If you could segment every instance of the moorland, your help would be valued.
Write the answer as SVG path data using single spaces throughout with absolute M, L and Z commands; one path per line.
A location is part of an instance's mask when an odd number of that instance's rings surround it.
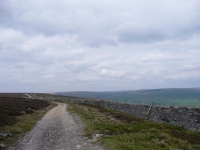
M 1 133 L 0 140 L 0 144 L 2 144 L 6 146 L 11 144 L 15 142 L 18 138 L 28 131 L 32 129 L 36 122 L 41 119 L 41 118 L 47 111 L 53 107 L 54 106 L 49 103 L 51 102 L 36 99 L 32 99 L 24 98 L 24 94 L 20 93 L 0 93 L 0 135 Z

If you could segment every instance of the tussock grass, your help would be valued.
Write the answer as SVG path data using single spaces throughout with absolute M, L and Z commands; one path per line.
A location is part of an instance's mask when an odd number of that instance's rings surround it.
M 163 123 L 158 123 L 141 119 L 133 116 L 122 113 L 118 111 L 113 110 L 95 106 L 87 105 L 74 104 L 70 103 L 68 109 L 72 113 L 76 113 L 80 115 L 84 120 L 86 124 L 85 129 L 85 135 L 89 138 L 93 138 L 95 134 L 104 134 L 98 141 L 105 145 L 107 149 L 120 150 L 161 150 L 159 149 L 168 150 L 196 150 L 200 149 L 200 132 L 193 132 L 187 131 L 181 127 Z

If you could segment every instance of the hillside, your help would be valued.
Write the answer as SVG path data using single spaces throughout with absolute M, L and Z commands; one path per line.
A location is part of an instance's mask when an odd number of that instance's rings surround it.
M 178 105 L 184 106 L 199 107 L 200 105 L 200 89 L 198 88 L 179 88 L 181 89 L 176 88 L 172 88 L 170 89 L 154 89 L 144 90 L 126 91 L 122 91 L 102 92 L 89 92 L 85 91 L 69 92 L 57 92 L 56 94 L 60 95 L 71 96 L 86 98 L 101 98 L 118 101 L 119 102 L 124 102 L 128 103 L 141 104 L 146 103 L 144 104 L 149 104 L 153 101 L 155 104 L 159 105 L 163 105 L 170 106 L 168 105 L 180 106 Z
M 29 100 L 28 104 L 33 102 L 39 98 L 41 103 L 44 100 L 59 102 L 58 106 L 49 111 L 45 118 L 45 119 L 39 121 L 35 128 L 30 132 L 29 136 L 25 136 L 25 139 L 30 137 L 31 142 L 25 143 L 29 140 L 22 140 L 23 142 L 14 146 L 15 150 L 21 149 L 26 149 L 30 148 L 30 144 L 38 150 L 37 146 L 44 146 L 42 147 L 51 146 L 52 142 L 57 144 L 57 140 L 59 138 L 60 148 L 72 146 L 70 149 L 78 148 L 86 146 L 86 149 L 97 149 L 95 144 L 93 143 L 100 144 L 100 149 L 130 150 L 134 149 L 141 150 L 180 149 L 196 150 L 200 148 L 200 133 L 198 132 L 186 130 L 183 126 L 174 126 L 167 121 L 159 122 L 154 122 L 150 120 L 150 116 L 148 119 L 143 119 L 115 109 L 111 106 L 118 106 L 110 104 L 115 102 L 108 101 L 110 108 L 99 106 L 98 99 L 95 100 L 81 99 L 70 97 L 46 94 L 28 94 L 34 99 L 23 99 L 20 97 L 15 97 L 14 95 L 10 95 L 9 99 L 17 99 L 16 102 L 25 102 Z M 25 114 L 21 117 L 19 124 L 14 124 L 13 126 L 5 127 L 2 131 L 8 131 L 13 138 L 20 132 L 25 133 L 24 129 L 27 131 L 31 129 L 35 123 L 44 113 L 44 108 L 42 113 L 36 111 L 30 114 L 24 110 Z M 10 136 L 0 140 L 7 145 L 14 142 L 10 140 Z M 79 133 L 81 127 L 84 121 L 84 133 Z M 154 92 L 158 92 L 158 90 L 143 91 L 142 93 Z M 84 142 L 80 137 L 81 134 L 87 137 Z M 198 109 L 185 109 L 185 111 L 193 111 Z M 66 120 L 63 122 L 58 120 L 60 114 L 61 120 Z M 173 115 L 173 119 L 177 119 L 177 115 Z M 84 145 L 78 144 L 77 146 L 77 140 Z M 67 109 L 70 113 L 66 112 L 66 106 L 68 105 Z M 61 129 L 65 123 L 65 129 Z M 60 142 L 65 140 L 71 142 Z M 79 100 L 82 104 L 77 104 Z M 77 119 L 81 116 L 82 120 Z M 188 121 L 186 117 L 187 122 L 192 119 L 191 117 Z M 179 120 L 175 120 L 182 122 L 179 117 Z M 155 113 L 159 115 L 163 113 Z M 189 113 L 193 115 L 197 113 Z M 60 123 L 62 127 L 58 127 Z M 48 138 L 42 137 L 46 135 Z M 164 117 L 167 117 L 166 112 Z M 178 116 L 178 109 L 176 113 Z M 4 102 L 2 98 L 1 102 Z M 120 105 L 120 108 L 124 109 Z M 126 105 L 119 103 L 120 104 L 126 106 Z M 19 101 L 21 99 L 24 101 Z M 73 129 L 78 129 L 77 131 Z M 23 144 L 25 144 L 25 148 Z M 38 134 L 31 134 L 36 133 Z

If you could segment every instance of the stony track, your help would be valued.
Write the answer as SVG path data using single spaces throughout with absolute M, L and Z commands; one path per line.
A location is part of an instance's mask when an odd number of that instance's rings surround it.
M 46 113 L 46 114 L 36 125 L 29 133 L 14 146 L 8 149 L 13 150 L 103 150 L 103 148 L 98 145 L 94 145 L 88 142 L 87 137 L 86 139 L 83 135 L 83 125 L 79 118 L 71 115 L 67 110 L 67 105 L 62 103 L 58 103 L 58 106 L 52 109 Z

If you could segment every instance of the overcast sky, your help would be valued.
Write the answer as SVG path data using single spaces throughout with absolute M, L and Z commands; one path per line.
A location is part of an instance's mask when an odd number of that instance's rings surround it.
M 68 91 L 99 91 L 128 90 L 158 88 L 177 88 L 200 87 L 200 0 L 103 0 L 99 1 L 89 0 L 6 0 L 0 0 L 0 92 L 45 92 Z

